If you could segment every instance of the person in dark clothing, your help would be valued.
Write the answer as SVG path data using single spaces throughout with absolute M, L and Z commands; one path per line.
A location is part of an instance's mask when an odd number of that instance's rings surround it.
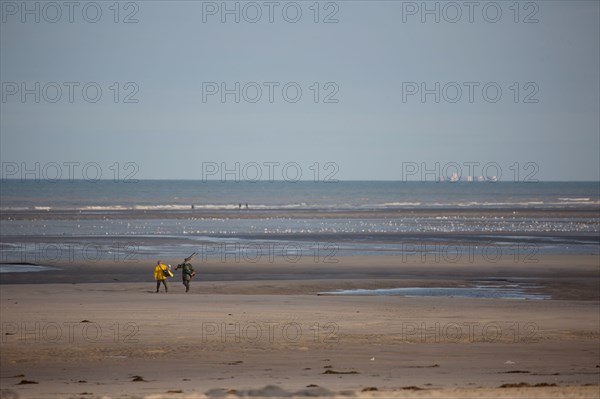
M 183 284 L 186 288 L 185 292 L 188 292 L 190 287 L 190 282 L 191 280 L 195 275 L 196 274 L 193 267 L 190 262 L 186 259 L 182 264 L 177 265 L 176 270 L 182 269 L 182 280 Z

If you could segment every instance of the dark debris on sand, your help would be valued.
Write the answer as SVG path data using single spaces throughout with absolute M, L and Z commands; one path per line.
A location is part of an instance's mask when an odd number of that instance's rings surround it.
M 498 388 L 514 388 L 535 387 L 553 387 L 558 386 L 557 384 L 553 383 L 538 383 L 534 385 L 528 384 L 530 383 L 521 382 L 519 383 L 511 383 L 503 384 Z
M 401 388 L 404 390 L 408 390 L 417 391 L 423 390 L 425 389 L 415 386 L 406 386 Z
M 236 395 L 240 397 L 282 398 L 289 397 L 314 397 L 333 396 L 332 392 L 326 389 L 317 386 L 313 384 L 311 384 L 310 388 L 300 390 L 295 392 L 291 392 L 274 385 L 269 385 L 259 389 L 241 390 L 242 391 L 232 390 L 227 390 L 220 388 L 211 389 L 205 393 L 208 397 L 216 398 L 221 397 L 225 397 L 229 395 Z
M 359 372 L 353 370 L 351 371 L 337 371 L 329 369 L 325 371 L 321 374 L 359 374 Z
M 525 374 L 526 373 L 530 373 L 530 371 L 520 370 L 513 370 L 509 371 L 501 372 L 501 374 L 517 374 L 521 373 Z
M 34 384 L 40 384 L 37 382 L 32 380 L 28 380 L 24 379 L 22 380 L 18 383 L 15 385 L 19 385 Z

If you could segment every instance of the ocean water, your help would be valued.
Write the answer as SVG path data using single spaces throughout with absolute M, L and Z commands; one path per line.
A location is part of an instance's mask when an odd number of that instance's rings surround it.
M 192 204 L 196 209 L 219 210 L 238 209 L 240 204 L 249 204 L 249 209 L 300 209 L 351 210 L 460 207 L 464 208 L 483 207 L 496 208 L 553 207 L 566 208 L 580 206 L 597 208 L 600 204 L 600 188 L 598 182 L 539 182 L 535 183 L 487 182 L 426 183 L 416 182 L 368 182 L 364 181 L 332 182 L 288 182 L 282 181 L 238 182 L 163 180 L 128 182 L 67 180 L 54 182 L 40 181 L 3 180 L 0 184 L 0 211 L 33 209 L 50 210 L 183 210 L 190 209 Z
M 483 183 L 355 182 L 318 183 L 310 182 L 259 182 L 141 181 L 134 183 L 103 181 L 94 182 L 80 181 L 45 182 L 6 180 L 0 183 L 0 263 L 23 263 L 48 264 L 94 259 L 121 261 L 128 258 L 176 257 L 197 251 L 207 260 L 261 261 L 280 258 L 288 260 L 298 256 L 319 257 L 320 261 L 355 255 L 382 256 L 420 255 L 452 260 L 458 258 L 493 260 L 502 257 L 530 260 L 543 253 L 600 253 L 600 185 L 596 182 Z
M 25 273 L 49 271 L 53 270 L 57 270 L 59 269 L 54 267 L 48 266 L 37 265 L 19 264 L 0 264 L 0 273 Z
M 483 287 L 455 288 L 436 288 L 413 287 L 409 288 L 402 288 L 380 289 L 369 290 L 365 289 L 345 290 L 318 293 L 322 295 L 363 296 L 396 296 L 419 297 L 423 296 L 430 297 L 454 297 L 477 298 L 496 299 L 541 300 L 550 299 L 549 295 L 534 293 L 530 293 L 522 289 L 494 288 Z

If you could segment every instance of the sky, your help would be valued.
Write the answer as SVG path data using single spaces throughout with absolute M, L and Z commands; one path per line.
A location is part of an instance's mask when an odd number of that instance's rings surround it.
M 18 177 L 23 173 L 65 177 L 100 171 L 103 178 L 132 174 L 141 179 L 202 179 L 234 174 L 241 179 L 268 178 L 271 171 L 278 180 L 286 174 L 300 172 L 304 180 L 333 174 L 339 180 L 389 180 L 418 179 L 427 173 L 439 174 L 458 164 L 462 175 L 502 175 L 504 180 L 600 180 L 600 1 L 409 2 L 405 1 L 272 1 L 243 2 L 170 1 L 92 2 L 0 1 L 0 79 L 3 87 L 0 114 L 0 154 L 3 178 Z

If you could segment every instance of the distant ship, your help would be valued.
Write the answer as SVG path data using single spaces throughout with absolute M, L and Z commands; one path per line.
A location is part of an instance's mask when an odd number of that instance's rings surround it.
M 467 176 L 463 179 L 456 173 L 454 173 L 449 177 L 440 176 L 438 182 L 458 182 L 462 180 L 468 182 L 498 182 L 498 179 L 496 175 L 487 178 L 482 175 L 476 177 L 474 176 Z

